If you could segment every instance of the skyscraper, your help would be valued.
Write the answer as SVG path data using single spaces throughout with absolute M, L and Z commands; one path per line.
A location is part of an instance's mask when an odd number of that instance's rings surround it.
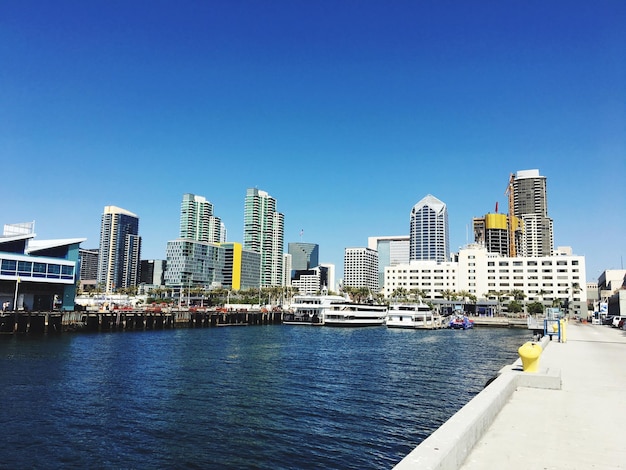
M 136 286 L 139 282 L 141 238 L 138 234 L 139 218 L 133 213 L 115 206 L 105 206 L 101 221 L 100 241 L 98 267 L 97 281 L 108 293 L 121 288 Z
M 181 204 L 180 227 L 180 238 L 184 239 L 214 243 L 225 241 L 225 239 L 222 235 L 223 230 L 223 225 L 220 218 L 214 216 L 213 211 L 213 205 L 204 197 L 188 193 L 183 195 L 183 199 Z
M 248 188 L 246 195 L 244 209 L 244 248 L 261 254 L 261 287 L 282 286 L 283 280 L 284 222 L 284 215 L 276 211 L 276 200 L 266 192 L 253 188 Z
M 533 257 L 551 256 L 553 252 L 553 221 L 548 217 L 547 204 L 547 192 L 546 177 L 540 175 L 537 169 L 517 171 L 512 183 L 513 187 L 513 215 L 522 220 L 523 230 L 520 256 Z
M 294 242 L 290 242 L 288 245 L 288 252 L 292 257 L 292 271 L 308 270 L 317 267 L 319 264 L 319 245 L 314 243 Z
M 450 260 L 448 217 L 446 205 L 441 201 L 435 197 L 429 194 L 417 203 L 412 209 L 410 216 L 410 241 L 409 254 L 410 260 L 432 260 L 440 262 L 445 262 Z

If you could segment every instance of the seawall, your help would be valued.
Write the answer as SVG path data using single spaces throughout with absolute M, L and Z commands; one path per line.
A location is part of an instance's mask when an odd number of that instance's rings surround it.
M 491 425 L 504 406 L 518 387 L 531 387 L 549 389 L 561 389 L 561 378 L 559 370 L 542 369 L 537 373 L 531 374 L 522 372 L 521 362 L 519 358 L 515 363 L 500 370 L 497 377 L 477 395 L 396 465 L 393 469 L 402 470 L 458 470 L 476 444 Z M 541 341 L 541 345 L 544 350 L 549 346 L 550 341 L 548 337 L 544 337 Z

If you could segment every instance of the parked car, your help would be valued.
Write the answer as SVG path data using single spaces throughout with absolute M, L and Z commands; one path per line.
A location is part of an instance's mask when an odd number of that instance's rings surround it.
M 618 327 L 619 321 L 626 317 L 622 316 L 614 316 L 611 323 L 613 327 Z
M 621 329 L 625 329 L 624 328 L 626 317 L 622 317 L 622 318 L 618 323 L 617 328 Z
M 612 316 L 607 316 L 602 318 L 602 325 L 612 325 L 612 321 L 614 317 L 614 315 L 610 315 Z

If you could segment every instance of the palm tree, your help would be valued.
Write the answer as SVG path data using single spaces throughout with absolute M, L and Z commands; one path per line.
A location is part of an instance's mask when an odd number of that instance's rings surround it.
M 522 307 L 522 312 L 523 310 L 525 305 L 523 301 L 525 299 L 526 295 L 523 291 L 524 290 L 514 289 L 509 294 L 513 297 L 514 301 L 521 305 Z
M 414 288 L 410 289 L 409 294 L 413 296 L 414 300 L 416 301 L 419 299 L 423 299 L 425 298 L 427 294 L 425 290 L 417 288 Z
M 581 288 L 580 289 L 580 284 L 576 282 L 575 282 L 571 284 L 571 288 L 572 289 L 568 288 L 568 292 L 567 306 L 568 314 L 569 317 L 569 310 L 574 308 L 572 304 L 573 304 L 573 296 L 578 293 L 580 292 Z M 571 289 L 571 293 L 570 295 L 570 291 Z
M 508 292 L 504 291 L 496 291 L 492 290 L 488 292 L 488 296 L 491 297 L 496 297 L 497 301 L 497 305 L 498 315 L 501 315 L 501 299 L 509 295 Z
M 397 287 L 392 293 L 392 298 L 402 301 L 407 299 L 408 292 L 405 288 L 401 287 Z
M 541 302 L 543 303 L 543 297 L 549 292 L 542 289 L 536 294 L 539 296 Z
M 448 304 L 444 303 L 444 307 L 448 305 L 452 300 L 456 299 L 456 294 L 453 290 L 446 289 L 439 292 L 443 299 L 448 301 Z

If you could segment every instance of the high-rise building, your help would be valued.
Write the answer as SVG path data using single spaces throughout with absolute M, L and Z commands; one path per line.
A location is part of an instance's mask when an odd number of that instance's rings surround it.
M 204 242 L 217 243 L 225 241 L 224 233 L 226 232 L 220 219 L 213 214 L 213 205 L 204 197 L 188 193 L 183 195 L 183 199 L 181 204 L 180 225 L 180 238 Z
M 283 254 L 283 283 L 282 281 L 283 286 L 291 286 L 292 256 L 288 253 Z
M 294 271 L 309 270 L 318 266 L 319 264 L 319 245 L 314 243 L 294 242 L 290 242 L 288 245 L 288 252 L 292 257 L 292 274 Z
M 81 290 L 85 291 L 90 288 L 92 289 L 96 287 L 97 282 L 98 262 L 99 253 L 97 248 L 93 249 L 85 249 L 79 248 L 80 270 L 80 282 Z
M 553 221 L 548 217 L 547 202 L 547 192 L 546 177 L 540 175 L 537 169 L 518 171 L 512 181 L 513 199 L 513 215 L 521 220 L 523 225 L 522 240 L 519 256 L 535 257 L 552 256 L 554 244 L 553 237 Z
M 124 209 L 114 206 L 105 206 L 101 221 L 100 243 L 97 281 L 108 293 L 121 288 L 128 288 L 139 284 L 140 264 L 141 238 L 138 234 L 139 220 L 138 216 Z
M 326 281 L 322 280 L 322 287 L 325 287 L 327 291 L 336 291 L 337 289 L 336 281 L 335 277 L 335 265 L 328 263 L 320 263 L 320 268 L 324 268 L 326 271 Z
M 446 204 L 435 197 L 429 194 L 417 203 L 412 209 L 410 216 L 410 260 L 432 260 L 440 262 L 445 262 L 450 260 L 448 217 Z
M 379 291 L 378 272 L 378 252 L 369 248 L 361 247 L 345 248 L 344 259 L 344 287 L 368 287 L 373 293 Z
M 166 269 L 166 260 L 142 260 L 141 263 L 141 276 L 140 274 L 141 283 L 151 286 L 161 286 L 165 285 L 165 280 L 164 276 Z
M 410 237 L 406 235 L 399 236 L 368 237 L 368 248 L 378 251 L 378 269 L 379 285 L 382 286 L 384 282 L 384 267 L 400 264 L 409 264 L 409 251 Z
M 511 220 L 514 233 L 514 241 L 516 249 L 516 253 L 520 251 L 519 248 L 521 246 L 522 234 L 521 226 L 517 217 L 513 216 L 510 218 L 506 214 L 494 213 L 489 213 L 482 217 L 477 217 L 473 218 L 474 241 L 479 244 L 487 248 L 490 253 L 498 253 L 504 256 L 511 256 L 510 249 L 509 226 L 509 220 Z
M 248 188 L 246 195 L 244 209 L 244 249 L 260 253 L 261 257 L 261 287 L 269 287 L 282 286 L 283 282 L 284 223 L 284 215 L 276 211 L 276 200 L 266 192 L 253 188 Z

